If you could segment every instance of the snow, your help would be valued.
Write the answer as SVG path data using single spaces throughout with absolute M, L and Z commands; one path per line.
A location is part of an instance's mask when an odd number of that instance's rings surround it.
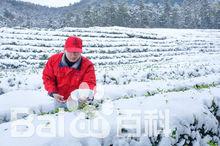
M 46 113 L 53 110 L 54 108 L 53 99 L 52 99 L 44 92 L 37 91 L 31 90 L 16 90 L 18 91 L 9 92 L 0 96 L 0 99 L 5 102 L 1 102 L 0 105 L 0 123 L 7 121 L 10 121 L 11 117 L 10 118 L 11 114 L 10 114 L 13 108 L 29 108 L 32 112 L 40 114 L 41 113 Z
M 146 29 L 115 27 L 69 28 L 64 28 L 56 30 L 16 28 L 0 28 L 1 35 L 0 45 L 0 95 L 0 127 L 0 145 L 42 146 L 75 145 L 83 146 L 92 145 L 112 145 L 116 146 L 123 145 L 133 146 L 154 145 L 182 145 L 186 144 L 195 146 L 200 145 L 206 145 L 210 142 L 220 143 L 219 135 L 220 131 L 219 125 L 220 108 L 220 62 L 219 58 L 220 44 L 220 30 L 200 30 L 196 29 L 192 30 L 178 29 Z M 99 108 L 94 108 L 92 104 L 85 109 L 57 113 L 53 114 L 46 114 L 55 110 L 53 98 L 49 97 L 44 89 L 42 81 L 42 68 L 48 57 L 57 52 L 63 51 L 63 43 L 68 35 L 79 35 L 84 41 L 84 51 L 83 55 L 89 58 L 94 62 L 97 78 L 97 86 L 98 92 L 93 103 L 98 104 Z M 147 113 L 152 112 L 162 119 L 169 110 L 169 124 L 171 132 L 168 138 L 162 134 L 161 141 L 154 137 L 149 137 L 144 134 L 146 126 L 145 119 Z M 120 115 L 125 116 L 135 111 L 138 112 L 137 117 L 140 122 L 141 134 L 139 137 L 117 136 L 118 121 Z M 70 126 L 72 121 L 81 119 L 81 124 L 75 127 L 76 129 L 82 127 L 86 123 L 100 119 L 104 121 L 101 134 L 85 133 L 77 134 L 73 136 L 71 132 L 74 128 Z M 23 122 L 33 119 L 32 123 L 35 128 L 32 136 L 25 138 L 15 138 L 11 136 L 13 129 L 12 125 L 21 120 Z M 43 125 L 52 126 L 55 121 L 56 130 L 64 128 L 64 133 L 56 133 L 57 135 L 46 138 L 39 136 L 39 129 L 38 125 Z M 15 107 L 28 108 L 33 112 L 28 115 L 21 115 L 19 120 L 10 120 L 10 110 Z M 29 128 L 22 126 L 20 135 Z M 56 119 L 48 124 L 47 117 Z M 64 116 L 64 123 L 58 124 Z M 129 129 L 125 129 L 125 135 L 129 133 Z M 88 119 L 88 113 L 93 115 Z M 195 140 L 190 141 L 191 138 Z
M 116 111 L 131 110 L 139 110 L 143 112 L 148 111 L 159 110 L 169 109 L 170 113 L 170 121 L 171 129 L 177 128 L 179 133 L 177 135 L 183 134 L 183 133 L 194 136 L 196 134 L 191 130 L 190 124 L 194 122 L 195 117 L 198 121 L 198 125 L 194 128 L 200 128 L 204 126 L 205 130 L 210 130 L 214 133 L 217 133 L 218 126 L 218 122 L 208 109 L 203 103 L 211 102 L 212 95 L 219 99 L 220 99 L 220 87 L 209 90 L 199 91 L 195 90 L 184 92 L 176 92 L 164 94 L 159 94 L 154 96 L 148 97 L 140 97 L 128 99 L 120 99 L 113 102 L 114 106 L 114 114 L 108 115 L 98 113 L 96 118 L 100 118 L 105 119 L 107 123 L 111 124 L 111 133 L 116 133 Z M 86 140 L 83 138 L 77 138 L 76 135 L 72 137 L 70 127 L 67 125 L 71 125 L 71 121 L 75 120 L 82 117 L 83 120 L 82 123 L 87 121 L 84 117 L 82 112 L 79 111 L 75 113 L 64 113 L 65 118 L 65 122 L 64 126 L 65 130 L 65 137 L 54 137 L 41 140 L 41 138 L 36 134 L 30 137 L 26 138 L 14 138 L 10 137 L 10 124 L 13 124 L 13 122 L 4 123 L 0 125 L 0 145 L 12 145 L 15 143 L 19 145 L 28 145 L 32 146 L 39 145 L 59 145 L 63 143 L 68 145 L 69 143 L 73 144 L 82 145 L 101 145 L 99 138 L 86 138 Z M 128 145 L 128 141 L 125 139 L 118 139 L 115 135 L 111 135 L 111 134 L 106 137 L 104 137 L 104 141 L 111 137 L 115 138 L 118 140 L 110 141 L 118 145 Z M 38 120 L 36 115 L 34 115 L 34 120 L 32 123 L 37 127 L 41 123 L 45 123 L 45 121 Z M 37 102 L 31 104 L 28 100 L 27 102 L 19 105 L 29 107 L 39 104 L 44 104 Z M 171 143 L 170 139 L 163 139 L 162 143 Z M 57 123 L 59 116 L 51 115 L 50 116 L 56 119 Z M 207 92 L 212 94 L 208 97 L 206 96 Z M 129 142 L 131 145 L 137 142 L 135 141 Z M 22 95 L 25 93 L 20 90 L 20 94 Z M 144 128 L 143 123 L 140 128 Z M 34 143 L 29 143 L 30 141 L 34 141 Z M 24 99 L 21 98 L 21 100 L 27 100 L 26 98 Z M 16 95 L 20 95 L 18 91 Z M 144 143 L 140 141 L 136 143 Z M 39 94 L 34 95 L 39 97 Z M 107 126 L 103 126 L 104 128 L 109 127 Z M 138 117 L 142 119 L 144 117 Z M 58 127 L 61 125 L 57 125 L 57 129 Z M 182 125 L 185 125 L 184 129 Z M 197 139 L 201 141 L 201 139 Z

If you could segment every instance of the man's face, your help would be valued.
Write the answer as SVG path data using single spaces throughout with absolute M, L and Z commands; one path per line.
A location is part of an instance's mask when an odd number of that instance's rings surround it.
M 67 52 L 65 49 L 65 53 L 67 58 L 70 62 L 75 62 L 81 57 L 81 53 L 77 52 Z

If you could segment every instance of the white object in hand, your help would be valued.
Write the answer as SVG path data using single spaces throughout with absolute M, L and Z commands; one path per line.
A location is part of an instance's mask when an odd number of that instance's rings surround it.
M 70 98 L 68 99 L 66 105 L 67 103 L 67 108 L 70 110 L 77 110 L 78 106 L 78 99 L 76 98 Z
M 71 98 L 73 99 L 77 99 L 76 98 L 80 101 L 86 101 L 89 97 L 89 99 L 93 98 L 94 92 L 93 90 L 87 89 L 76 89 L 78 90 L 74 90 L 71 94 Z

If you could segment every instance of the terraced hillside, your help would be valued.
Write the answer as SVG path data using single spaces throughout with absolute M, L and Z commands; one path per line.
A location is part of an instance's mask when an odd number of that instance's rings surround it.
M 156 80 L 185 80 L 205 77 L 206 78 L 212 77 L 206 84 L 219 84 L 220 62 L 220 35 L 219 30 L 186 30 L 164 29 L 134 29 L 115 27 L 103 28 L 96 27 L 92 28 L 67 28 L 56 30 L 47 30 L 14 28 L 1 28 L 0 31 L 1 44 L 0 63 L 1 73 L 5 78 L 5 73 L 11 74 L 13 72 L 26 72 L 29 70 L 37 71 L 42 69 L 49 56 L 55 53 L 63 51 L 63 45 L 66 38 L 71 35 L 76 35 L 82 37 L 84 44 L 84 55 L 91 59 L 95 65 L 99 83 L 104 84 L 127 84 L 131 82 L 153 82 Z

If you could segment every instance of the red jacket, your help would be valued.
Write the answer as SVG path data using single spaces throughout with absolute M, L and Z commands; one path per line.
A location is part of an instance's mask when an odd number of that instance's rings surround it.
M 49 94 L 54 92 L 64 96 L 65 101 L 68 97 L 69 97 L 71 92 L 79 88 L 79 86 L 82 82 L 86 82 L 91 90 L 96 86 L 96 79 L 94 67 L 93 63 L 88 59 L 82 56 L 79 68 L 75 69 L 67 66 L 63 66 L 61 61 L 64 53 L 60 53 L 54 55 L 49 58 L 47 62 L 43 71 L 43 77 L 42 77 L 45 89 L 47 90 Z

